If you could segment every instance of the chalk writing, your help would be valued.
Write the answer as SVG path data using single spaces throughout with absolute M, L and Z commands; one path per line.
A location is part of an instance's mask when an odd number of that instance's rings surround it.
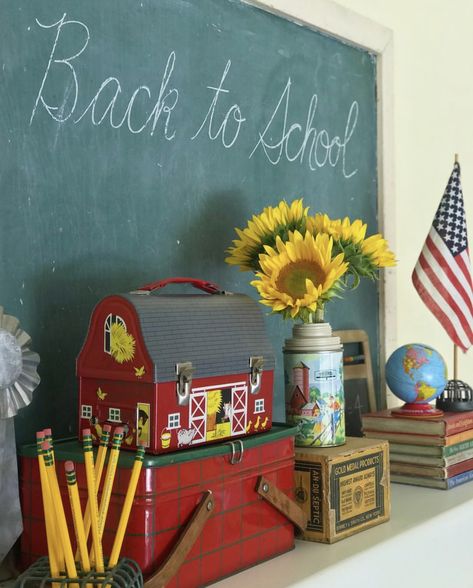
M 66 20 L 66 12 L 61 19 L 51 24 L 46 25 L 36 20 L 37 24 L 42 28 L 47 29 L 57 27 L 57 31 L 49 59 L 31 115 L 30 120 L 30 126 L 36 114 L 39 103 L 43 106 L 51 118 L 60 123 L 64 123 L 75 113 L 80 89 L 78 75 L 72 62 L 80 56 L 89 44 L 90 34 L 88 27 L 82 22 L 75 20 Z M 116 115 L 115 111 L 117 100 L 122 93 L 120 81 L 115 77 L 109 77 L 103 81 L 100 87 L 85 109 L 73 122 L 77 125 L 90 111 L 91 121 L 94 126 L 101 125 L 108 116 L 108 121 L 111 127 L 118 129 L 125 124 L 130 132 L 135 134 L 140 133 L 150 125 L 150 134 L 154 135 L 159 119 L 164 115 L 164 137 L 168 140 L 172 140 L 176 133 L 170 131 L 170 118 L 179 98 L 179 91 L 175 88 L 168 89 L 173 71 L 176 58 L 174 51 L 169 54 L 162 79 L 158 97 L 150 113 L 143 123 L 135 127 L 132 121 L 133 106 L 138 95 L 142 92 L 150 101 L 152 94 L 149 86 L 141 85 L 135 90 L 129 100 L 124 113 L 121 117 Z M 60 105 L 52 105 L 47 103 L 44 95 L 51 68 L 57 65 L 64 65 L 68 67 L 72 78 L 67 96 L 73 91 L 73 101 L 66 114 L 64 112 L 68 98 Z M 83 28 L 86 34 L 85 39 L 80 49 L 71 56 L 59 58 L 56 55 L 58 41 L 63 29 L 67 25 L 74 25 Z M 100 115 L 98 106 L 101 98 L 105 105 Z M 107 92 L 111 88 L 113 96 L 107 99 Z
M 217 131 L 213 131 L 213 126 L 215 111 L 220 93 L 227 93 L 230 91 L 223 88 L 223 84 L 230 68 L 232 60 L 228 60 L 218 87 L 207 86 L 208 89 L 216 91 L 203 122 L 198 130 L 191 138 L 192 141 L 197 137 L 208 122 L 208 136 L 211 141 L 216 140 L 220 135 L 222 143 L 225 148 L 229 148 L 233 146 L 238 137 L 242 123 L 247 119 L 242 117 L 240 108 L 237 104 L 233 104 L 228 110 L 221 124 Z M 232 138 L 230 141 L 226 141 L 225 136 L 227 125 L 231 115 L 234 121 L 237 125 Z
M 346 148 L 354 132 L 358 118 L 358 103 L 353 100 L 347 119 L 343 141 L 338 135 L 331 138 L 328 131 L 323 128 L 317 130 L 313 125 L 318 103 L 318 94 L 313 94 L 309 103 L 305 129 L 298 123 L 294 123 L 289 126 L 288 118 L 289 116 L 290 96 L 292 82 L 289 78 L 276 106 L 263 132 L 259 134 L 259 139 L 249 156 L 251 158 L 260 146 L 271 165 L 277 165 L 283 157 L 289 162 L 298 161 L 302 164 L 306 155 L 309 168 L 313 171 L 324 166 L 328 163 L 334 168 L 342 155 L 342 172 L 345 178 L 349 178 L 357 173 L 357 169 L 348 172 L 346 168 Z M 279 140 L 272 140 L 273 128 L 280 129 L 282 116 L 282 133 Z
M 83 101 L 76 61 L 85 53 L 91 38 L 90 28 L 83 22 L 68 18 L 66 12 L 60 19 L 48 25 L 36 19 L 37 25 L 44 30 L 55 29 L 54 40 L 28 123 L 32 125 L 41 108 L 57 123 L 79 124 L 88 121 L 94 126 L 107 124 L 114 129 L 124 128 L 134 135 L 146 130 L 153 137 L 158 129 L 162 137 L 170 142 L 177 137 L 178 117 L 174 120 L 172 115 L 178 107 L 180 94 L 172 81 L 177 62 L 176 51 L 172 50 L 168 55 L 157 93 L 154 97 L 150 85 L 142 84 L 133 90 L 129 98 L 125 96 L 120 79 L 115 76 L 105 77 L 92 98 Z M 250 159 L 260 154 L 274 167 L 283 160 L 305 166 L 312 172 L 327 166 L 338 167 L 346 180 L 352 177 L 359 171 L 356 167 L 349 165 L 348 152 L 357 125 L 360 107 L 356 100 L 352 101 L 346 115 L 341 117 L 342 134 L 335 134 L 316 119 L 319 100 L 318 94 L 312 94 L 308 103 L 305 121 L 293 120 L 291 96 L 297 90 L 289 75 L 272 111 L 263 121 L 262 130 L 251 130 L 249 114 L 245 115 L 229 89 L 232 60 L 228 59 L 218 84 L 204 86 L 211 92 L 210 104 L 195 133 L 188 137 L 190 141 L 206 139 L 228 149 L 244 144 Z M 71 44 L 59 42 L 62 35 L 73 34 L 75 46 L 68 55 L 63 55 L 60 48 Z M 57 79 L 64 79 L 66 83 L 63 93 L 57 92 Z M 249 132 L 245 132 L 246 143 L 241 140 L 243 125 L 249 125 Z M 47 96 L 63 96 L 54 101 Z M 79 98 L 85 106 L 78 108 Z M 251 142 L 248 148 L 248 136 Z

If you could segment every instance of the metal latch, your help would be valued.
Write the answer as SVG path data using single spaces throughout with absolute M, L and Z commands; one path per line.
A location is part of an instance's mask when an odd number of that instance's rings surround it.
M 231 447 L 231 451 L 230 464 L 233 465 L 242 463 L 244 452 L 244 447 L 243 443 L 240 438 L 236 440 L 225 443 Z M 238 445 L 240 449 L 236 449 L 236 445 Z
M 250 358 L 250 377 L 251 393 L 256 394 L 260 391 L 264 361 L 262 356 L 255 356 Z
M 191 362 L 185 362 L 176 364 L 176 376 L 177 374 L 176 391 L 178 400 L 178 404 L 182 406 L 190 404 L 189 403 L 190 394 L 192 386 L 192 376 L 194 369 Z

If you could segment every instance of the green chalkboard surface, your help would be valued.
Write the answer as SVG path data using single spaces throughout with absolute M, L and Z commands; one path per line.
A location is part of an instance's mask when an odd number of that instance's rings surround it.
M 32 441 L 36 429 L 52 425 L 56 437 L 76 432 L 77 392 L 74 361 L 84 340 L 93 306 L 107 294 L 129 291 L 152 280 L 176 275 L 193 276 L 215 281 L 225 289 L 258 296 L 248 283 L 252 277 L 224 264 L 225 251 L 234 237 L 234 227 L 243 227 L 250 216 L 269 204 L 302 196 L 313 212 L 364 218 L 371 232 L 377 231 L 377 197 L 376 58 L 369 53 L 236 0 L 154 0 L 131 1 L 0 0 L 0 303 L 8 314 L 17 315 L 41 357 L 40 372 L 42 380 L 31 405 L 16 417 L 17 441 Z M 379 339 L 377 284 L 365 283 L 326 310 L 333 328 L 367 330 L 375 350 Z M 291 328 L 277 316 L 266 317 L 277 358 L 275 397 L 276 417 L 283 418 L 282 345 Z

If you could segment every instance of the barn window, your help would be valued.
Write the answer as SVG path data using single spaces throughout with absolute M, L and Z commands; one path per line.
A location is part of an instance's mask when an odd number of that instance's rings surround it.
M 265 409 L 264 408 L 264 399 L 257 399 L 255 402 L 255 414 L 258 413 L 263 413 Z
M 90 405 L 81 405 L 81 418 L 90 419 L 92 416 L 92 406 Z
M 109 408 L 109 411 L 108 420 L 112 422 L 121 422 L 121 410 L 118 408 Z
M 112 324 L 116 323 L 121 324 L 126 331 L 126 323 L 119 315 L 109 314 L 106 319 L 104 323 L 104 352 L 110 354 L 111 352 L 111 328 Z
M 168 415 L 168 429 L 172 429 L 179 428 L 180 426 L 180 414 L 178 413 L 173 413 Z

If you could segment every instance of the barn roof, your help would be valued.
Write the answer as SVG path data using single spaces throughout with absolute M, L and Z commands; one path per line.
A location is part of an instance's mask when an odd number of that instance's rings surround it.
M 263 316 L 258 304 L 248 296 L 241 294 L 185 295 L 143 294 L 132 293 L 121 295 L 135 307 L 139 320 L 144 341 L 154 365 L 154 376 L 156 382 L 168 381 L 176 379 L 175 363 L 192 362 L 194 370 L 193 378 L 249 373 L 249 358 L 253 356 L 263 356 L 264 360 L 263 370 L 274 369 L 274 354 L 266 333 Z

